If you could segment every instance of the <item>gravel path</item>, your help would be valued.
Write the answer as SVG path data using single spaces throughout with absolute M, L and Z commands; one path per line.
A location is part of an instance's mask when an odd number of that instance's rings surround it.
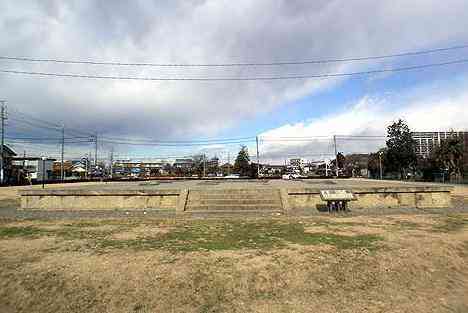
M 175 211 L 171 210 L 160 210 L 132 211 L 116 210 L 112 211 L 106 210 L 64 211 L 57 210 L 51 211 L 29 210 L 18 210 L 19 203 L 15 200 L 8 200 L 4 199 L 0 201 L 0 219 L 46 219 L 50 220 L 71 219 L 97 219 L 120 218 L 175 218 Z M 357 209 L 345 214 L 350 216 L 369 215 L 415 214 L 439 214 L 468 213 L 468 198 L 461 196 L 453 196 L 453 204 L 451 208 L 443 209 L 420 209 L 416 208 L 402 209 Z M 328 213 L 321 213 L 314 209 L 309 210 L 304 210 L 298 211 L 293 216 L 299 216 L 328 215 Z M 186 217 L 200 218 L 213 217 L 229 217 L 233 214 L 191 214 Z M 272 216 L 277 216 L 277 214 L 263 213 L 251 213 L 245 216 L 253 217 Z M 238 214 L 233 216 L 239 217 Z

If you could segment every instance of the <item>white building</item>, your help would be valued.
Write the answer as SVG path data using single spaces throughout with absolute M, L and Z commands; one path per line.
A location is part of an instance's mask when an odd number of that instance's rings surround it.
M 12 159 L 12 166 L 19 168 L 24 169 L 25 174 L 27 174 L 32 180 L 39 181 L 45 180 L 45 181 L 53 179 L 53 165 L 56 159 L 50 158 L 45 158 L 44 160 L 40 157 L 16 157 Z
M 440 145 L 442 141 L 447 139 L 452 135 L 463 136 L 468 137 L 468 132 L 456 132 L 446 131 L 444 132 L 412 132 L 411 134 L 416 143 L 416 155 L 423 157 L 429 157 L 430 154 L 436 146 Z

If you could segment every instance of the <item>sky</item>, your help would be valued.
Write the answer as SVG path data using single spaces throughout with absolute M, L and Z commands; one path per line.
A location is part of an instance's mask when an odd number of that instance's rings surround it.
M 102 140 L 99 144 L 99 156 L 107 157 L 111 148 L 118 157 L 184 156 L 202 152 L 232 160 L 242 143 L 169 147 L 142 145 L 127 145 L 105 142 L 105 138 L 162 141 L 186 141 L 219 138 L 242 138 L 259 136 L 260 158 L 275 163 L 294 156 L 312 159 L 329 157 L 334 148 L 330 136 L 337 135 L 337 150 L 347 153 L 372 151 L 383 145 L 385 140 L 346 140 L 345 135 L 385 135 L 386 126 L 398 118 L 405 118 L 412 130 L 466 130 L 468 126 L 468 62 L 421 70 L 344 77 L 277 80 L 231 81 L 152 81 L 51 77 L 6 73 L 0 73 L 0 98 L 7 101 L 9 118 L 7 125 L 7 142 L 19 153 L 58 155 L 58 143 L 43 142 L 39 144 L 21 143 L 13 138 L 28 137 L 58 138 L 61 132 L 27 124 L 25 114 L 58 125 L 65 125 L 67 136 L 76 137 L 97 133 Z M 412 0 L 410 6 L 406 0 L 312 1 L 273 0 L 239 1 L 50 1 L 0 1 L 0 56 L 107 62 L 177 64 L 267 63 L 348 58 L 393 54 L 457 46 L 468 44 L 468 5 L 466 0 Z M 121 66 L 19 61 L 0 59 L 0 70 L 78 74 L 83 75 L 165 78 L 220 78 L 265 77 L 353 72 L 413 66 L 468 58 L 468 48 L 421 55 L 364 61 L 268 66 L 188 67 Z M 78 157 L 93 150 L 93 145 L 76 141 L 87 139 L 70 139 L 66 149 L 67 158 Z M 309 141 L 278 141 L 279 137 L 308 137 L 325 136 Z M 254 160 L 256 146 L 254 141 L 246 143 Z

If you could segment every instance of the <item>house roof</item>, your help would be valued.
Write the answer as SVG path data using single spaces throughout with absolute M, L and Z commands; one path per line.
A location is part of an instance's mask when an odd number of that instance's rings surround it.
M 5 145 L 3 145 L 4 153 L 5 156 L 15 156 L 17 155 L 12 149 Z
M 27 161 L 31 161 L 42 160 L 42 158 L 40 157 L 15 157 L 14 160 L 17 161 L 23 161 L 21 160 Z M 56 159 L 54 158 L 46 158 L 47 161 L 56 161 Z

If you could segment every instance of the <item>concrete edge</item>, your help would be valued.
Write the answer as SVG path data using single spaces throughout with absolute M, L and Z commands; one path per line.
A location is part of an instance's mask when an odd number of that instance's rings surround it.
M 287 189 L 283 188 L 281 188 L 280 191 L 280 197 L 282 205 L 282 208 L 285 213 L 285 214 L 289 214 L 289 213 L 291 210 L 291 208 L 289 204 L 288 198 L 288 194 Z
M 183 189 L 180 193 L 177 200 L 176 209 L 176 214 L 181 214 L 185 212 L 185 209 L 188 197 L 189 190 L 187 189 Z
M 177 189 L 162 189 L 158 190 L 98 190 L 100 191 L 94 190 L 23 190 L 18 192 L 19 196 L 145 196 L 150 195 L 173 196 L 177 196 L 181 194 L 181 190 Z
M 416 187 L 412 186 L 413 187 L 390 187 L 354 188 L 345 188 L 347 187 L 339 188 L 335 187 L 329 188 L 292 188 L 286 189 L 289 195 L 312 194 L 320 194 L 320 190 L 350 190 L 356 194 L 381 193 L 422 193 L 445 192 L 452 192 L 454 188 L 450 186 L 421 186 Z

